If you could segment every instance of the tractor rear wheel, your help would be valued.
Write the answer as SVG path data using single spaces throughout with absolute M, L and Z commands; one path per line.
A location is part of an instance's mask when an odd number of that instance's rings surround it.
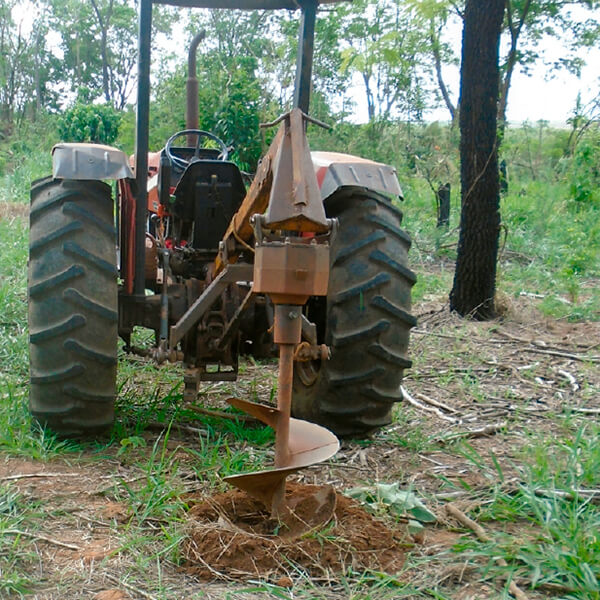
M 113 421 L 117 362 L 117 292 L 116 239 L 110 186 L 98 181 L 55 180 L 47 178 L 32 183 L 31 196 L 28 284 L 30 345 L 30 410 L 36 421 L 63 436 L 79 436 L 100 432 L 110 427 Z
M 317 324 L 318 342 L 327 344 L 331 350 L 331 359 L 327 361 L 296 362 L 294 372 L 293 414 L 297 417 L 321 424 L 341 436 L 365 435 L 389 423 L 393 404 L 401 399 L 400 387 L 405 369 L 412 365 L 407 356 L 410 329 L 417 323 L 410 313 L 411 291 L 417 277 L 407 266 L 407 253 L 411 243 L 409 236 L 400 228 L 402 214 L 386 197 L 364 189 L 353 188 L 339 191 L 326 202 L 327 216 L 339 219 L 338 232 L 332 244 L 328 297 L 311 299 L 305 308 L 308 319 Z

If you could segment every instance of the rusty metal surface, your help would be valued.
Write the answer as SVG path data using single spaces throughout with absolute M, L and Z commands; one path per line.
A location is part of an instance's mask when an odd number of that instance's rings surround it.
M 245 491 L 265 504 L 271 511 L 272 516 L 288 524 L 293 517 L 291 510 L 285 499 L 285 483 L 288 475 L 298 470 L 327 459 L 334 455 L 339 448 L 339 442 L 334 434 L 318 425 L 290 417 L 291 407 L 294 357 L 296 346 L 300 343 L 302 326 L 301 307 L 297 305 L 275 304 L 274 341 L 279 344 L 279 362 L 277 408 L 270 407 L 234 398 L 227 400 L 230 404 L 254 416 L 274 429 L 276 433 L 274 468 L 253 473 L 227 477 L 227 482 Z
M 303 326 L 302 306 L 310 296 L 327 294 L 330 256 L 329 240 L 336 225 L 326 217 L 305 134 L 305 114 L 297 107 L 282 117 L 282 124 L 267 156 L 268 163 L 263 163 L 246 198 L 223 239 L 215 270 L 238 257 L 239 245 L 247 245 L 241 235 L 245 224 L 247 233 L 255 237 L 252 292 L 268 295 L 274 304 L 273 340 L 279 347 L 279 361 L 277 407 L 270 407 L 237 399 L 229 399 L 231 404 L 263 421 L 276 431 L 274 468 L 252 473 L 227 477 L 226 481 L 260 500 L 270 510 L 271 515 L 291 530 L 294 521 L 293 502 L 286 502 L 286 478 L 291 473 L 329 458 L 337 452 L 339 443 L 335 435 L 319 425 L 291 418 L 292 387 L 294 362 L 301 339 Z M 335 505 L 335 495 L 332 490 L 316 501 L 328 519 Z M 328 354 L 328 348 L 315 348 L 309 344 L 301 348 L 299 356 L 307 355 L 309 361 L 316 352 L 320 358 Z M 248 219 L 241 225 L 236 224 L 237 218 Z M 306 238 L 293 232 L 313 234 Z
M 200 43 L 205 37 L 205 31 L 200 31 L 192 40 L 188 53 L 188 75 L 186 83 L 186 129 L 190 130 L 199 128 L 198 80 L 197 77 L 196 55 L 197 49 Z M 188 136 L 187 142 L 188 146 L 192 146 L 194 141 L 194 136 Z
M 396 168 L 388 165 L 346 154 L 331 152 L 312 152 L 311 157 L 320 188 L 321 197 L 323 201 L 341 187 L 363 187 L 389 195 L 403 197 L 402 191 L 398 181 Z
M 260 246 L 255 249 L 254 276 L 253 290 L 257 293 L 268 293 L 275 303 L 304 304 L 310 295 L 327 295 L 329 272 L 329 246 L 324 244 L 312 244 L 302 240 L 307 238 L 296 238 L 293 243 L 277 242 Z
M 299 362 L 303 362 L 323 360 L 328 360 L 331 355 L 331 350 L 326 344 L 312 345 L 308 342 L 305 341 L 300 343 L 296 348 L 294 352 L 294 361 Z
M 236 262 L 244 244 L 248 245 L 254 234 L 254 229 L 250 219 L 256 214 L 261 214 L 267 209 L 273 175 L 272 166 L 273 160 L 277 152 L 283 136 L 283 128 L 280 128 L 272 142 L 267 152 L 259 164 L 256 174 L 240 207 L 232 219 L 224 235 L 221 244 L 221 250 L 215 260 L 214 273 L 218 274 L 227 264 Z
M 264 219 L 265 226 L 272 229 L 322 233 L 329 229 L 305 133 L 305 121 L 303 112 L 295 107 L 283 121 L 284 135 L 274 161 L 273 178 L 268 207 Z
M 277 487 L 289 475 L 304 468 L 327 460 L 336 454 L 339 449 L 339 441 L 336 436 L 324 427 L 298 419 L 289 418 L 289 455 L 288 464 L 282 467 L 226 477 L 225 481 L 245 491 L 253 497 L 261 501 L 267 506 L 271 506 L 274 492 Z M 275 429 L 278 421 L 278 409 L 235 398 L 231 398 L 227 401 L 233 406 L 254 416 Z
M 221 294 L 225 286 L 229 283 L 237 281 L 246 281 L 251 279 L 252 275 L 252 265 L 241 264 L 237 265 L 230 265 L 226 270 L 221 272 L 204 291 L 201 296 L 197 299 L 176 324 L 170 328 L 170 347 L 174 348 L 192 326 L 196 324 L 203 315 Z

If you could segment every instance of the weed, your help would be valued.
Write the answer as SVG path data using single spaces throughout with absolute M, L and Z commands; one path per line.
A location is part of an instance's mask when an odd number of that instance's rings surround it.
M 485 562 L 484 575 L 493 579 L 499 577 L 524 577 L 534 588 L 546 585 L 553 585 L 577 595 L 581 599 L 591 600 L 600 597 L 600 585 L 597 578 L 597 566 L 600 562 L 600 511 L 585 494 L 585 489 L 598 484 L 600 478 L 597 467 L 600 452 L 596 442 L 600 429 L 597 425 L 586 425 L 549 446 L 544 436 L 532 436 L 531 442 L 523 456 L 524 466 L 519 468 L 523 480 L 515 487 L 505 486 L 503 472 L 498 462 L 494 460 L 494 467 L 499 476 L 500 484 L 494 485 L 490 503 L 480 506 L 478 520 L 519 523 L 519 528 L 494 533 L 492 542 L 486 543 L 477 542 L 470 538 L 460 544 L 457 549 Z M 493 472 L 476 452 L 466 446 L 462 454 L 491 478 Z M 509 567 L 499 567 L 495 561 L 501 555 L 506 561 Z

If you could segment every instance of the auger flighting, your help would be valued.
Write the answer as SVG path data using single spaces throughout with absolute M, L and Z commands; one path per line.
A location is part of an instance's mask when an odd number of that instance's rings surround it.
M 264 503 L 273 517 L 287 524 L 293 517 L 284 495 L 287 475 L 329 458 L 340 448 L 336 436 L 324 427 L 290 417 L 294 359 L 295 351 L 302 341 L 302 308 L 310 296 L 326 296 L 329 274 L 329 240 L 334 233 L 335 222 L 326 218 L 311 160 L 305 133 L 305 115 L 297 108 L 283 117 L 283 135 L 272 166 L 273 178 L 268 209 L 264 215 L 254 215 L 254 225 L 256 237 L 253 292 L 267 294 L 274 305 L 273 338 L 279 349 L 279 362 L 277 408 L 238 399 L 228 400 L 232 405 L 254 416 L 274 429 L 276 434 L 274 469 L 227 477 L 227 481 Z M 335 503 L 335 495 L 321 493 L 317 499 L 319 503 L 328 505 L 325 512 L 332 513 Z M 315 347 L 314 351 L 326 357 L 328 351 L 326 347 Z

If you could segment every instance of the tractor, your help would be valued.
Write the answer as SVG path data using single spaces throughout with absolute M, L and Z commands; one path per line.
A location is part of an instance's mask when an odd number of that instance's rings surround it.
M 195 401 L 202 381 L 236 380 L 240 353 L 247 352 L 263 358 L 280 346 L 280 390 L 287 395 L 293 417 L 323 426 L 340 436 L 363 436 L 390 422 L 392 405 L 401 399 L 402 372 L 412 364 L 407 357 L 409 332 L 416 322 L 410 311 L 412 287 L 417 277 L 406 265 L 411 239 L 401 228 L 402 215 L 396 204 L 403 196 L 393 167 L 341 153 L 309 151 L 306 128 L 324 125 L 308 115 L 314 34 L 319 0 L 140 0 L 135 154 L 131 160 L 118 149 L 102 145 L 59 143 L 53 149 L 53 175 L 32 183 L 28 280 L 30 343 L 30 410 L 37 421 L 63 436 L 91 436 L 110 427 L 114 419 L 118 338 L 123 339 L 125 351 L 145 355 L 160 363 L 180 361 L 185 367 L 183 400 Z M 203 37 L 197 35 L 190 50 L 187 95 L 186 130 L 175 132 L 158 152 L 149 152 L 150 73 L 152 9 L 155 4 L 216 9 L 284 9 L 300 11 L 299 45 L 292 110 L 268 126 L 279 127 L 250 184 L 229 157 L 229 147 L 214 134 L 199 129 L 195 52 Z M 131 342 L 135 326 L 155 331 L 155 343 L 140 348 Z M 275 419 L 275 410 L 238 405 L 266 421 Z

